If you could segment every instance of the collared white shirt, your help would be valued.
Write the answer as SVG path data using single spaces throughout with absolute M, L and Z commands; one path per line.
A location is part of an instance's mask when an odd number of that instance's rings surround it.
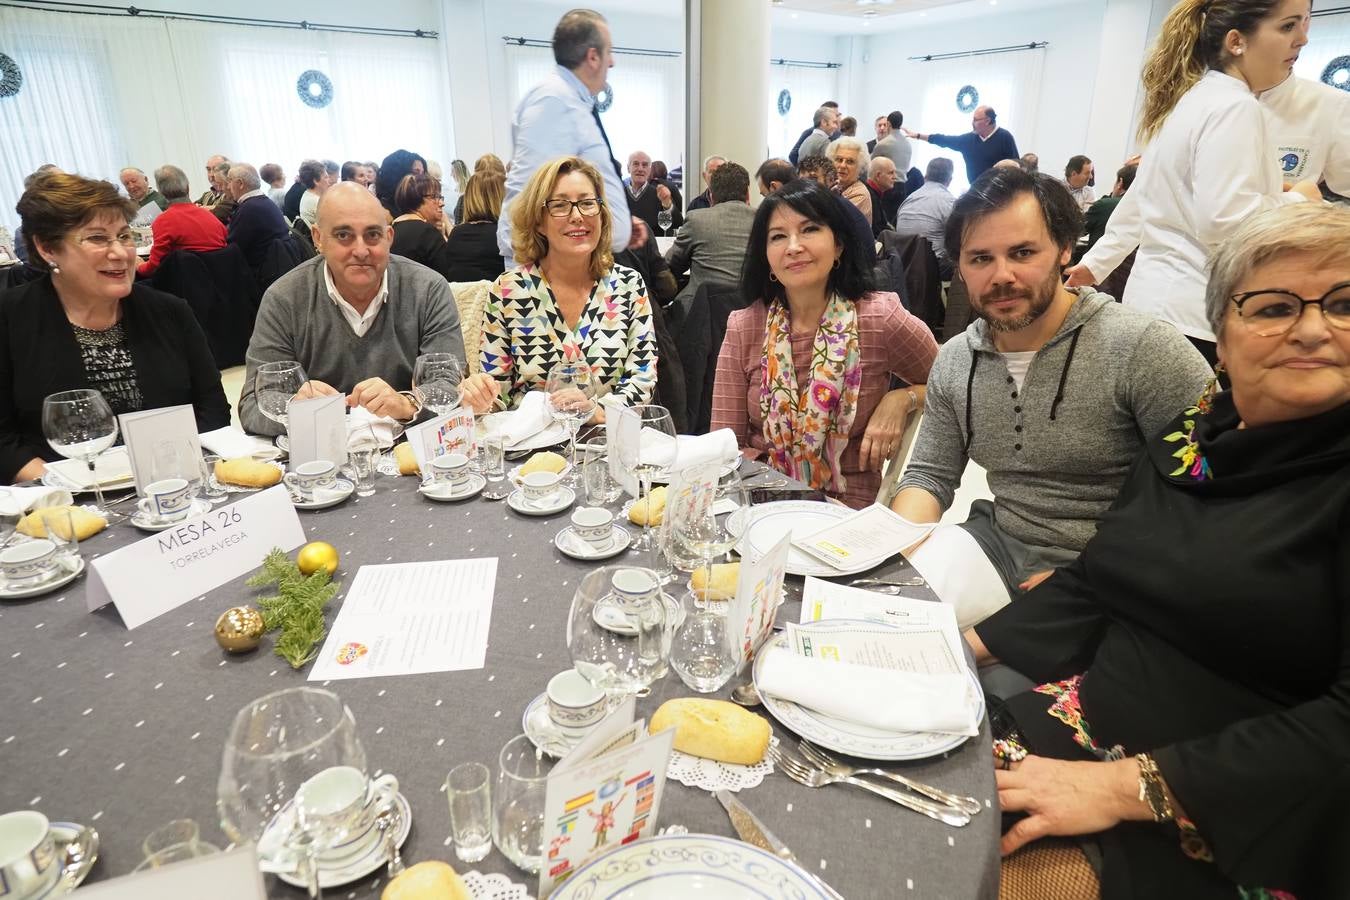
M 238 198 L 237 203 L 241 203 L 248 199 L 258 196 L 268 196 L 267 192 L 262 188 L 245 193 Z
M 986 136 L 980 137 L 977 132 L 977 135 L 983 143 L 984 142 L 992 138 L 996 134 L 999 129 L 1000 128 L 996 125 L 994 129 Z
M 341 296 L 333 280 L 330 270 L 325 262 L 323 269 L 325 283 L 328 294 L 341 312 L 344 318 L 358 337 L 364 336 L 388 297 L 388 273 L 387 268 L 383 275 L 380 289 L 363 314 L 359 312 Z

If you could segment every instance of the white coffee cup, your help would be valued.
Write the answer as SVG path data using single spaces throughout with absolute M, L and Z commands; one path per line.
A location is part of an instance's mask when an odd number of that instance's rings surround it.
M 455 452 L 438 457 L 431 462 L 433 482 L 446 482 L 455 488 L 463 487 L 467 482 L 470 474 L 468 457 L 464 454 Z
M 599 722 L 607 712 L 605 692 L 594 686 L 575 669 L 570 669 L 554 675 L 548 683 L 546 693 L 549 717 L 556 726 L 567 734 L 577 734 Z
M 344 830 L 348 836 L 347 840 L 324 853 L 342 855 L 355 849 L 372 829 L 375 817 L 398 791 L 398 781 L 391 773 L 369 780 L 365 773 L 353 766 L 334 766 L 323 770 L 302 783 L 296 794 L 296 803 L 305 819 L 315 824 L 322 830 Z
M 53 541 L 46 539 L 38 539 L 14 545 L 0 552 L 0 572 L 8 582 L 18 584 L 35 581 L 49 574 L 56 564 L 56 546 Z
M 633 567 L 620 569 L 613 574 L 611 581 L 619 607 L 629 611 L 636 609 L 647 599 L 660 591 L 660 582 L 649 569 Z
M 151 483 L 145 489 L 146 496 L 137 505 L 150 516 L 161 519 L 173 519 L 188 515 L 191 508 L 191 493 L 189 481 L 182 478 L 168 478 Z
M 532 506 L 544 506 L 557 494 L 560 484 L 561 476 L 555 473 L 545 472 L 533 472 L 521 478 L 521 487 L 526 503 Z
M 312 496 L 315 491 L 333 486 L 336 482 L 337 466 L 332 461 L 316 460 L 298 465 L 294 471 L 285 473 L 284 482 L 303 496 Z
M 611 545 L 613 538 L 613 526 L 614 516 L 609 510 L 597 507 L 580 507 L 571 514 L 571 526 L 574 533 L 597 550 L 603 550 Z
M 45 895 L 57 881 L 61 873 L 61 866 L 56 853 L 54 838 L 47 818 L 39 812 L 27 810 L 0 815 L 0 885 L 7 888 L 6 899 L 27 900 Z

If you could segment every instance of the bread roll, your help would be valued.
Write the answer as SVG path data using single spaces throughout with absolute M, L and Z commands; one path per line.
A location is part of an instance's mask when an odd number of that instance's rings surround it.
M 653 526 L 661 524 L 666 503 L 667 488 L 663 486 L 653 487 L 648 497 L 637 500 L 631 505 L 628 515 L 631 522 L 637 525 L 649 525 Z M 647 512 L 650 506 L 651 512 Z
M 278 466 L 248 457 L 241 457 L 217 461 L 215 465 L 215 476 L 219 482 L 253 488 L 263 488 L 278 484 L 282 479 L 283 472 Z
M 695 570 L 691 578 L 691 585 L 696 596 L 705 600 L 729 600 L 735 597 L 739 580 L 740 562 L 717 564 L 712 565 L 712 580 L 711 587 L 707 584 L 708 578 L 707 569 L 702 567 Z
M 766 720 L 730 702 L 699 698 L 680 698 L 664 702 L 650 719 L 650 731 L 654 733 L 674 727 L 676 731 L 674 747 L 681 752 L 730 764 L 753 765 L 762 759 L 770 741 L 771 729 Z
M 74 529 L 77 541 L 82 541 L 102 531 L 107 525 L 105 519 L 81 507 L 73 506 L 51 507 L 44 511 L 59 510 L 69 510 L 72 525 Z M 47 538 L 47 531 L 41 513 L 45 510 L 35 510 L 26 515 L 15 528 L 19 533 L 36 538 Z M 63 518 L 53 526 L 59 537 L 67 541 L 70 536 L 62 532 L 66 529 Z
M 400 475 L 420 475 L 420 470 L 417 463 L 413 449 L 409 443 L 404 442 L 395 446 L 394 455 L 398 464 Z
M 412 865 L 387 885 L 381 895 L 381 900 L 471 900 L 471 895 L 454 869 L 446 862 L 431 860 Z
M 537 472 L 561 473 L 568 463 L 566 459 L 559 454 L 549 451 L 543 451 L 532 455 L 528 461 L 520 467 L 519 476 L 522 477 Z

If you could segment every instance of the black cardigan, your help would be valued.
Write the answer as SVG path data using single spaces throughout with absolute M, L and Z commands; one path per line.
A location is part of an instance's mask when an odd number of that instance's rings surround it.
M 20 469 L 36 456 L 48 461 L 60 458 L 45 440 L 42 427 L 43 400 L 50 394 L 89 386 L 79 345 L 49 278 L 44 277 L 0 294 L 0 483 L 11 483 Z M 122 301 L 122 322 L 146 409 L 192 404 L 200 432 L 230 425 L 230 409 L 203 332 L 185 301 L 138 283 Z
M 453 229 L 446 242 L 447 279 L 452 282 L 467 282 L 483 280 L 495 281 L 505 270 L 505 264 L 496 240 L 497 221 L 493 220 L 462 223 Z
M 1149 444 L 1079 559 L 974 629 L 996 657 L 1039 683 L 1085 673 L 1078 693 L 1084 718 L 1097 745 L 1151 753 L 1176 797 L 1214 853 L 1214 864 L 1192 861 L 1179 852 L 1176 829 L 1144 823 L 1125 823 L 1100 836 L 1104 854 L 1103 897 L 1236 897 L 1234 885 L 1290 890 L 1299 897 L 1350 897 L 1350 635 L 1350 404 L 1311 418 L 1241 430 L 1230 394 L 1222 394 L 1208 415 L 1185 414 Z M 1196 481 L 1178 457 L 1189 422 L 1195 422 L 1198 445 L 1214 477 Z M 1047 729 L 1071 730 L 1042 711 L 1015 715 L 1033 749 Z
M 452 280 L 449 275 L 449 263 L 446 252 L 446 240 L 438 228 L 421 219 L 408 219 L 393 223 L 393 240 L 390 248 L 390 252 L 421 264 L 438 272 L 448 281 Z

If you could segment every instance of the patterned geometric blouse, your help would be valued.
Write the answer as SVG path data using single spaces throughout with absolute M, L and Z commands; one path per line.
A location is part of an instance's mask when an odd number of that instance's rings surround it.
M 101 392 L 115 415 L 141 410 L 144 403 L 132 358 L 128 349 L 123 323 L 119 322 L 103 331 L 87 329 L 70 323 L 79 345 L 89 386 Z
M 615 393 L 629 406 L 649 403 L 656 381 L 657 350 L 650 303 L 642 278 L 633 270 L 616 265 L 596 283 L 574 330 L 568 328 L 542 271 L 534 264 L 506 270 L 490 288 L 482 329 L 483 371 L 503 385 L 502 399 L 508 409 L 514 409 L 527 392 L 544 388 L 550 368 L 562 361 L 584 358 L 590 363 L 598 394 Z

